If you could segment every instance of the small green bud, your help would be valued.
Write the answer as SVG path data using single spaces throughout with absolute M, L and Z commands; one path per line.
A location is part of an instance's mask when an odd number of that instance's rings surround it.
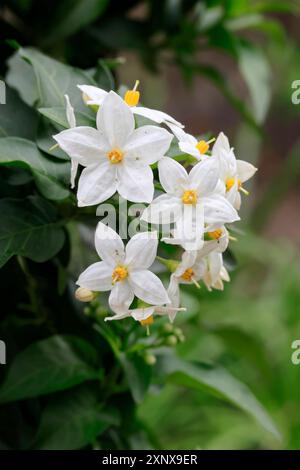
M 89 307 L 85 307 L 83 310 L 83 313 L 88 316 L 89 314 L 90 316 L 90 308 Z
M 157 260 L 166 266 L 168 270 L 172 273 L 175 272 L 179 264 L 180 264 L 179 261 L 171 259 L 167 259 L 157 256 Z
M 163 331 L 167 333 L 169 333 L 173 332 L 174 327 L 173 326 L 171 323 L 165 323 L 163 327 Z
M 145 363 L 148 365 L 154 365 L 156 362 L 157 361 L 155 356 L 152 354 L 146 354 L 144 357 Z
M 171 335 L 166 338 L 166 344 L 170 346 L 174 346 L 176 345 L 178 341 L 176 336 L 175 335 Z

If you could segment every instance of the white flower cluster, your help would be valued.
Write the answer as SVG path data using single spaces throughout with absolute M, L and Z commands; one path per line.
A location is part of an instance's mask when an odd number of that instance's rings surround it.
M 145 325 L 152 323 L 154 315 L 168 315 L 172 322 L 178 311 L 185 310 L 180 304 L 180 284 L 194 284 L 198 286 L 202 280 L 208 289 L 223 289 L 223 281 L 229 281 L 229 276 L 223 263 L 222 253 L 226 250 L 230 237 L 225 225 L 239 220 L 238 210 L 241 204 L 241 192 L 247 193 L 242 184 L 255 174 L 256 168 L 248 162 L 237 160 L 225 134 L 220 133 L 210 151 L 210 141 L 198 140 L 184 131 L 184 126 L 163 112 L 138 106 L 139 96 L 136 82 L 135 88 L 126 92 L 124 99 L 113 91 L 107 92 L 94 86 L 80 85 L 85 103 L 89 106 L 97 106 L 96 127 L 77 126 L 74 111 L 66 95 L 66 113 L 70 128 L 54 136 L 57 143 L 71 158 L 71 184 L 73 188 L 79 164 L 84 167 L 79 178 L 77 195 L 78 207 L 96 205 L 107 200 L 117 192 L 128 201 L 149 204 L 142 214 L 141 220 L 158 225 L 172 224 L 171 234 L 161 239 L 166 243 L 182 246 L 183 252 L 181 262 L 157 257 L 158 241 L 158 231 L 141 232 L 133 236 L 125 246 L 119 234 L 99 221 L 95 234 L 95 246 L 101 260 L 91 265 L 79 277 L 76 298 L 89 302 L 93 297 L 93 292 L 110 291 L 109 305 L 115 316 L 107 316 L 107 320 L 131 317 Z M 149 270 L 156 258 L 169 267 L 172 275 L 167 290 L 158 276 Z M 181 151 L 188 155 L 191 168 L 189 174 L 181 163 L 166 155 L 173 138 Z M 165 192 L 154 199 L 154 179 L 152 165 L 157 164 L 159 184 Z M 142 116 L 156 123 L 136 128 L 134 115 Z M 158 126 L 163 123 L 168 129 Z

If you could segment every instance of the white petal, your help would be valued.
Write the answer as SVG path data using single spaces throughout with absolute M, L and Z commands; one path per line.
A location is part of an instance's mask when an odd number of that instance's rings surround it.
M 87 167 L 82 172 L 79 180 L 77 197 L 79 207 L 95 205 L 100 203 L 108 199 L 116 192 L 117 186 L 116 168 L 106 160 L 104 162 Z
M 129 106 L 125 103 L 123 99 L 114 92 L 110 91 L 105 98 L 102 105 L 99 109 L 97 115 L 97 128 L 103 131 L 112 149 L 113 148 L 122 148 L 134 130 L 135 123 L 133 114 Z
M 125 256 L 124 244 L 120 236 L 112 229 L 101 222 L 99 222 L 96 229 L 95 236 L 95 245 L 97 252 L 102 259 L 107 263 L 113 267 L 124 262 Z
M 122 313 L 111 316 L 105 317 L 104 320 L 105 321 L 117 320 L 121 320 L 127 318 L 131 316 L 129 312 L 129 311 Z
M 76 283 L 81 287 L 84 287 L 93 291 L 109 291 L 112 287 L 112 269 L 106 262 L 102 261 L 93 264 L 86 269 L 79 277 Z
M 170 123 L 183 128 L 182 124 L 169 115 L 161 111 L 148 108 L 139 106 L 132 108 L 133 112 L 138 115 L 145 117 L 159 124 L 164 123 L 168 124 Z
M 212 284 L 213 284 L 218 280 L 223 263 L 222 258 L 222 254 L 217 252 L 213 252 L 208 255 L 209 263 L 209 267 L 211 278 Z
M 136 321 L 140 321 L 145 320 L 149 317 L 153 315 L 155 308 L 154 306 L 150 306 L 152 307 L 142 308 L 138 308 L 131 310 L 130 311 L 131 315 Z
M 169 157 L 165 157 L 160 160 L 158 164 L 159 178 L 161 184 L 166 192 L 173 195 L 181 196 L 185 186 L 188 181 L 188 175 L 185 169 L 181 164 Z
M 202 201 L 204 205 L 204 215 L 205 223 L 210 224 L 216 224 L 222 225 L 225 223 L 231 223 L 240 219 L 237 212 L 227 200 L 221 195 L 216 194 L 208 197 L 203 198 Z
M 144 166 L 136 165 L 132 162 L 125 159 L 124 163 L 117 165 L 118 177 L 118 182 L 117 189 L 119 193 L 123 198 L 133 202 L 144 202 L 149 203 L 153 200 L 154 190 L 152 169 L 147 165 Z
M 255 173 L 257 170 L 258 169 L 248 162 L 240 160 L 237 160 L 237 168 L 238 178 L 242 181 L 240 182 L 244 182 L 251 178 Z
M 74 159 L 71 159 L 71 174 L 70 176 L 71 188 L 74 188 L 75 184 L 75 181 L 78 169 L 78 161 Z
M 199 196 L 207 195 L 213 192 L 217 185 L 219 179 L 218 164 L 217 159 L 210 157 L 209 158 L 196 164 L 192 169 L 189 175 L 189 183 L 190 187 L 197 190 Z
M 179 311 L 186 311 L 186 308 L 172 307 L 174 306 L 160 307 L 156 306 L 155 309 L 155 313 L 158 315 L 163 315 L 161 316 L 168 315 L 169 317 L 169 319 L 172 324 L 175 319 L 176 315 Z
M 220 156 L 221 152 L 226 151 L 224 152 L 229 152 L 230 150 L 230 146 L 229 141 L 226 135 L 222 132 L 220 132 L 213 146 L 212 150 L 212 154 L 215 155 Z
M 161 281 L 155 274 L 150 271 L 146 270 L 135 270 L 130 273 L 129 280 L 135 295 L 142 300 L 150 304 L 155 305 L 162 305 L 170 302 L 166 291 Z
M 85 126 L 77 127 L 65 130 L 53 136 L 53 137 L 62 149 L 71 157 L 75 157 L 81 165 L 86 166 L 107 160 L 106 153 L 109 149 L 108 143 L 101 132 L 93 128 Z
M 238 183 L 236 178 L 234 185 L 231 187 L 229 191 L 225 193 L 226 200 L 235 208 L 237 209 L 236 204 L 236 197 L 238 193 L 239 195 L 238 188 Z
M 199 152 L 194 143 L 186 142 L 181 142 L 180 140 L 179 145 L 179 147 L 181 151 L 196 158 L 198 160 L 200 160 L 205 156 Z
M 156 224 L 167 224 L 171 223 L 176 220 L 181 216 L 182 210 L 182 204 L 180 199 L 175 196 L 171 196 L 167 194 L 162 194 L 164 195 L 159 196 L 144 210 L 140 220 Z
M 104 99 L 107 95 L 107 91 L 104 90 L 94 86 L 88 85 L 77 85 L 80 90 L 89 98 L 87 102 L 87 104 L 92 104 L 101 105 Z
M 67 94 L 65 95 L 64 95 L 66 103 L 66 115 L 69 126 L 72 128 L 76 126 L 76 120 L 74 110 L 70 102 L 69 96 Z
M 182 215 L 182 217 L 177 220 L 175 224 L 174 234 L 174 238 L 181 240 L 181 245 L 187 250 L 196 250 L 200 248 L 204 243 L 203 239 L 204 225 L 204 208 L 202 204 L 197 204 L 195 207 L 191 205 L 184 205 L 184 209 Z
M 172 306 L 176 308 L 178 308 L 180 305 L 180 292 L 178 279 L 173 275 L 171 275 L 169 286 L 167 290 L 168 295 L 171 301 Z
M 122 280 L 124 281 L 116 282 L 111 291 L 109 298 L 109 303 L 110 307 L 115 313 L 120 314 L 127 312 L 134 298 L 133 290 L 127 280 Z
M 233 206 L 237 211 L 240 210 L 241 204 L 241 196 L 239 192 L 237 192 L 234 200 Z
M 139 233 L 133 236 L 129 241 L 126 247 L 126 253 L 125 264 L 135 269 L 141 268 L 142 269 L 146 269 L 150 267 L 153 263 L 155 259 L 157 252 L 158 242 L 157 231 L 151 232 L 145 232 Z
M 155 126 L 146 125 L 134 130 L 130 137 L 123 148 L 126 155 L 126 159 L 130 159 L 138 162 L 139 161 L 150 165 L 158 161 L 164 154 L 168 150 L 173 137 L 169 132 L 162 128 Z
M 174 276 L 179 277 L 183 276 L 182 275 L 185 271 L 193 266 L 196 260 L 198 251 L 192 250 L 194 251 L 185 251 L 182 256 L 182 259 L 180 263 L 174 273 Z

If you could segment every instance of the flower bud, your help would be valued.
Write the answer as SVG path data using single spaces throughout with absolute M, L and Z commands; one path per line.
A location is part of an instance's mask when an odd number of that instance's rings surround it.
M 75 295 L 76 299 L 82 302 L 89 302 L 93 300 L 94 298 L 94 293 L 90 290 L 83 287 L 79 287 L 75 292 Z
M 173 326 L 171 323 L 165 323 L 163 327 L 164 332 L 169 333 L 173 332 L 174 327 Z
M 171 335 L 166 338 L 166 344 L 170 346 L 174 346 L 176 345 L 178 341 L 176 336 L 175 335 Z
M 154 365 L 156 362 L 156 357 L 152 354 L 146 354 L 144 357 L 145 363 L 148 365 Z

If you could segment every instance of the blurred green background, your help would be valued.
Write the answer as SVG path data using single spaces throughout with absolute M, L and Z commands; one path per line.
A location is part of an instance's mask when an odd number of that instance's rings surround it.
M 185 288 L 184 303 L 188 308 L 187 314 L 178 318 L 177 324 L 183 329 L 187 341 L 177 347 L 183 358 L 215 362 L 223 365 L 252 390 L 274 419 L 283 435 L 281 444 L 265 432 L 240 411 L 199 391 L 191 391 L 169 384 L 161 390 L 153 389 L 139 408 L 138 414 L 159 448 L 238 449 L 273 448 L 300 449 L 300 367 L 291 363 L 291 343 L 300 337 L 300 228 L 299 207 L 300 153 L 299 120 L 300 107 L 291 102 L 292 82 L 300 78 L 299 45 L 300 47 L 299 2 L 242 0 L 208 1 L 159 0 L 145 1 L 62 1 L 4 0 L 0 6 L 1 72 L 6 70 L 6 61 L 12 53 L 15 42 L 36 47 L 59 60 L 84 68 L 91 68 L 101 58 L 108 71 L 107 81 L 112 73 L 119 84 L 132 85 L 137 78 L 141 81 L 142 102 L 147 106 L 164 110 L 185 124 L 188 132 L 196 134 L 226 132 L 234 146 L 238 158 L 250 161 L 260 168 L 252 184 L 250 198 L 244 198 L 242 221 L 237 228 L 238 241 L 232 244 L 232 254 L 227 260 L 233 281 L 225 286 L 225 291 L 211 293 Z

